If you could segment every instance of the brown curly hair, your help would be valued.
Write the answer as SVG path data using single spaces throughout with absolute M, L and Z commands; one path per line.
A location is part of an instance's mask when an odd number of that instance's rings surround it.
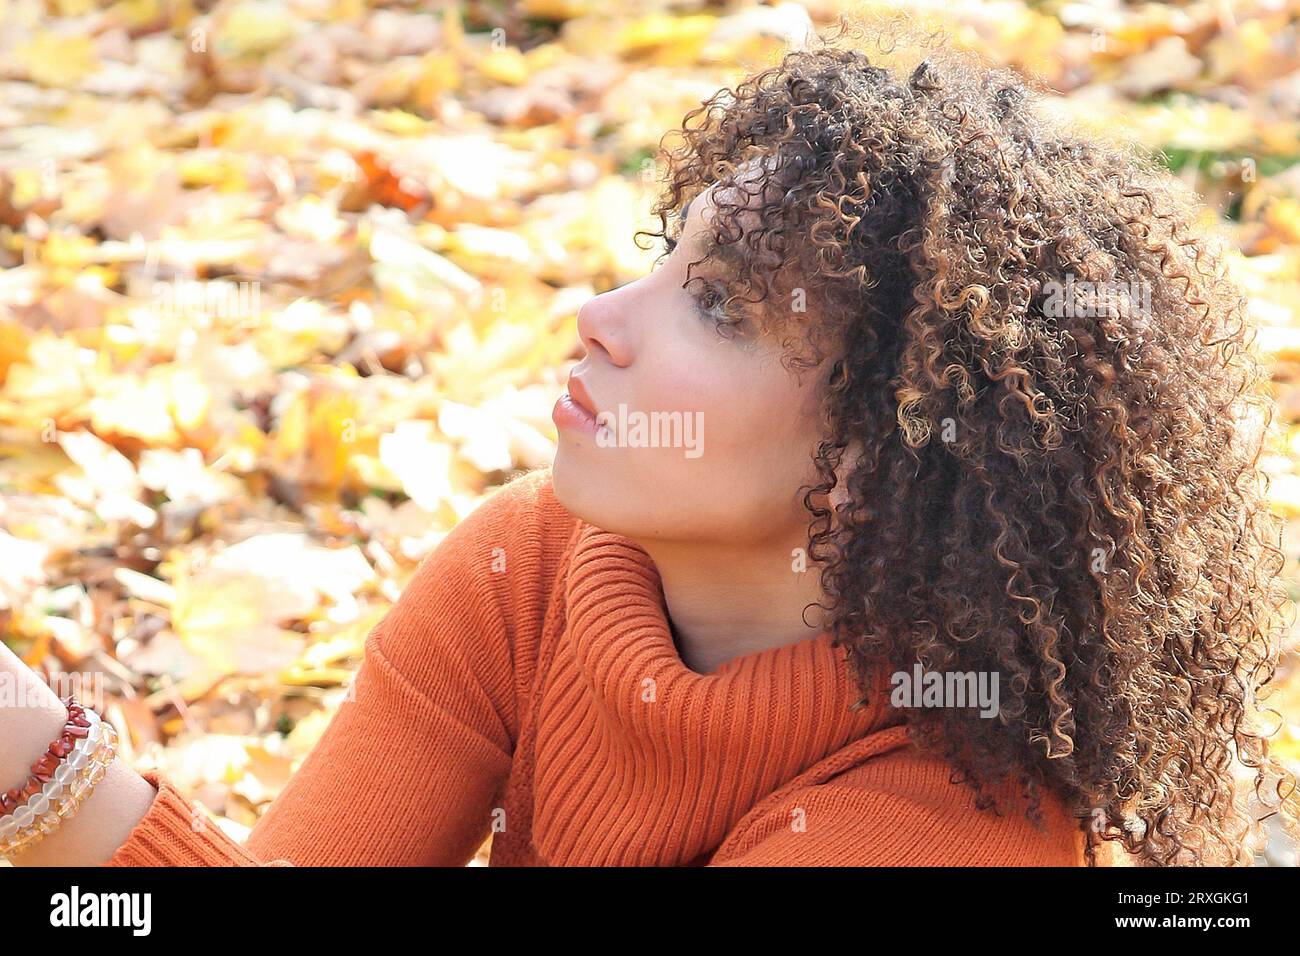
M 836 646 L 846 646 L 865 694 L 869 664 L 1002 675 L 999 719 L 981 719 L 970 709 L 910 710 L 908 731 L 916 745 L 944 756 L 987 808 L 995 781 L 1015 780 L 1039 820 L 1043 787 L 1060 794 L 1086 834 L 1089 865 L 1103 841 L 1121 840 L 1138 865 L 1249 863 L 1261 829 L 1254 809 L 1281 810 L 1289 833 L 1297 815 L 1295 778 L 1272 756 L 1258 704 L 1278 665 L 1285 598 L 1278 527 L 1257 462 L 1273 413 L 1242 295 L 1224 274 L 1222 246 L 1197 226 L 1198 201 L 1144 153 L 1088 137 L 1045 115 L 1029 82 L 928 36 L 904 69 L 869 59 L 862 24 L 842 17 L 837 35 L 820 37 L 690 111 L 666 156 L 657 230 L 637 232 L 677 244 L 681 203 L 718 182 L 704 253 L 686 287 L 713 308 L 721 334 L 777 334 L 791 369 L 821 368 L 826 437 L 814 457 L 819 483 L 801 490 Z M 754 194 L 737 168 L 757 158 L 766 171 Z M 893 26 L 882 55 L 895 60 L 908 28 Z M 1243 767 L 1253 770 L 1255 805 L 1233 781 Z

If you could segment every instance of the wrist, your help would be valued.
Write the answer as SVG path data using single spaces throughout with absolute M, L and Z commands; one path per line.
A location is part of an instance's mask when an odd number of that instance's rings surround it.
M 153 786 L 120 757 L 115 757 L 102 778 L 80 808 L 54 831 L 28 849 L 18 853 L 11 861 L 15 867 L 34 866 L 102 866 L 126 842 L 134 828 L 149 810 L 157 793 Z
M 14 866 L 66 865 L 71 866 L 103 865 L 128 838 L 132 830 L 149 809 L 157 795 L 153 786 L 119 757 L 115 756 L 79 807 L 43 838 L 11 856 Z M 63 731 L 70 712 L 51 688 L 0 642 L 0 786 L 7 790 L 24 785 L 32 765 Z

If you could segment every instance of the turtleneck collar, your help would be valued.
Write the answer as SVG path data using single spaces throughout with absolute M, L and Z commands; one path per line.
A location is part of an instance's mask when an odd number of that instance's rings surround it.
M 868 705 L 850 709 L 860 696 L 843 649 L 833 646 L 830 633 L 730 659 L 711 674 L 701 674 L 685 666 L 673 641 L 659 574 L 649 555 L 631 540 L 579 521 L 565 586 L 567 630 L 554 666 L 573 673 L 558 675 L 555 686 L 581 686 L 585 693 L 543 702 L 543 706 L 575 711 L 585 734 L 562 741 L 539 737 L 536 762 L 536 833 L 542 857 L 582 865 L 682 865 L 714 850 L 734 824 L 759 801 L 822 760 L 870 732 L 903 722 L 899 712 L 889 707 L 887 679 L 883 672 Z M 579 763 L 598 768 L 600 783 L 578 792 L 565 783 L 585 776 L 569 772 Z M 543 721 L 557 727 L 567 721 Z

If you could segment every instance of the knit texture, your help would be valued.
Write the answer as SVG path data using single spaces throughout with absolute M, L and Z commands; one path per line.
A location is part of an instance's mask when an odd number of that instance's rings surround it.
M 242 845 L 225 834 L 159 771 L 144 773 L 159 795 L 107 866 L 196 865 L 465 865 L 490 833 L 493 837 L 490 865 L 731 865 L 1083 865 L 1082 833 L 1054 796 L 1044 797 L 1041 828 L 1025 819 L 1022 801 L 1009 786 L 997 793 L 1008 813 L 975 810 L 973 790 L 950 780 L 951 768 L 908 744 L 904 712 L 890 707 L 887 673 L 873 674 L 868 704 L 853 708 L 860 695 L 844 652 L 822 635 L 733 659 L 708 675 L 687 668 L 674 645 L 657 568 L 638 544 L 575 519 L 554 498 L 549 468 L 508 483 L 456 526 L 418 569 L 393 608 L 370 632 L 351 696 Z

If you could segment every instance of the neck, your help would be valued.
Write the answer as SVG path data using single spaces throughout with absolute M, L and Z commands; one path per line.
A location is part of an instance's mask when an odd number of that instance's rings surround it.
M 817 567 L 796 562 L 795 548 L 806 549 L 806 537 L 796 533 L 786 542 L 726 544 L 668 541 L 640 543 L 659 571 L 670 622 L 683 663 L 698 673 L 709 673 L 730 659 L 818 636 L 823 629 L 820 608 L 804 608 L 822 599 Z

